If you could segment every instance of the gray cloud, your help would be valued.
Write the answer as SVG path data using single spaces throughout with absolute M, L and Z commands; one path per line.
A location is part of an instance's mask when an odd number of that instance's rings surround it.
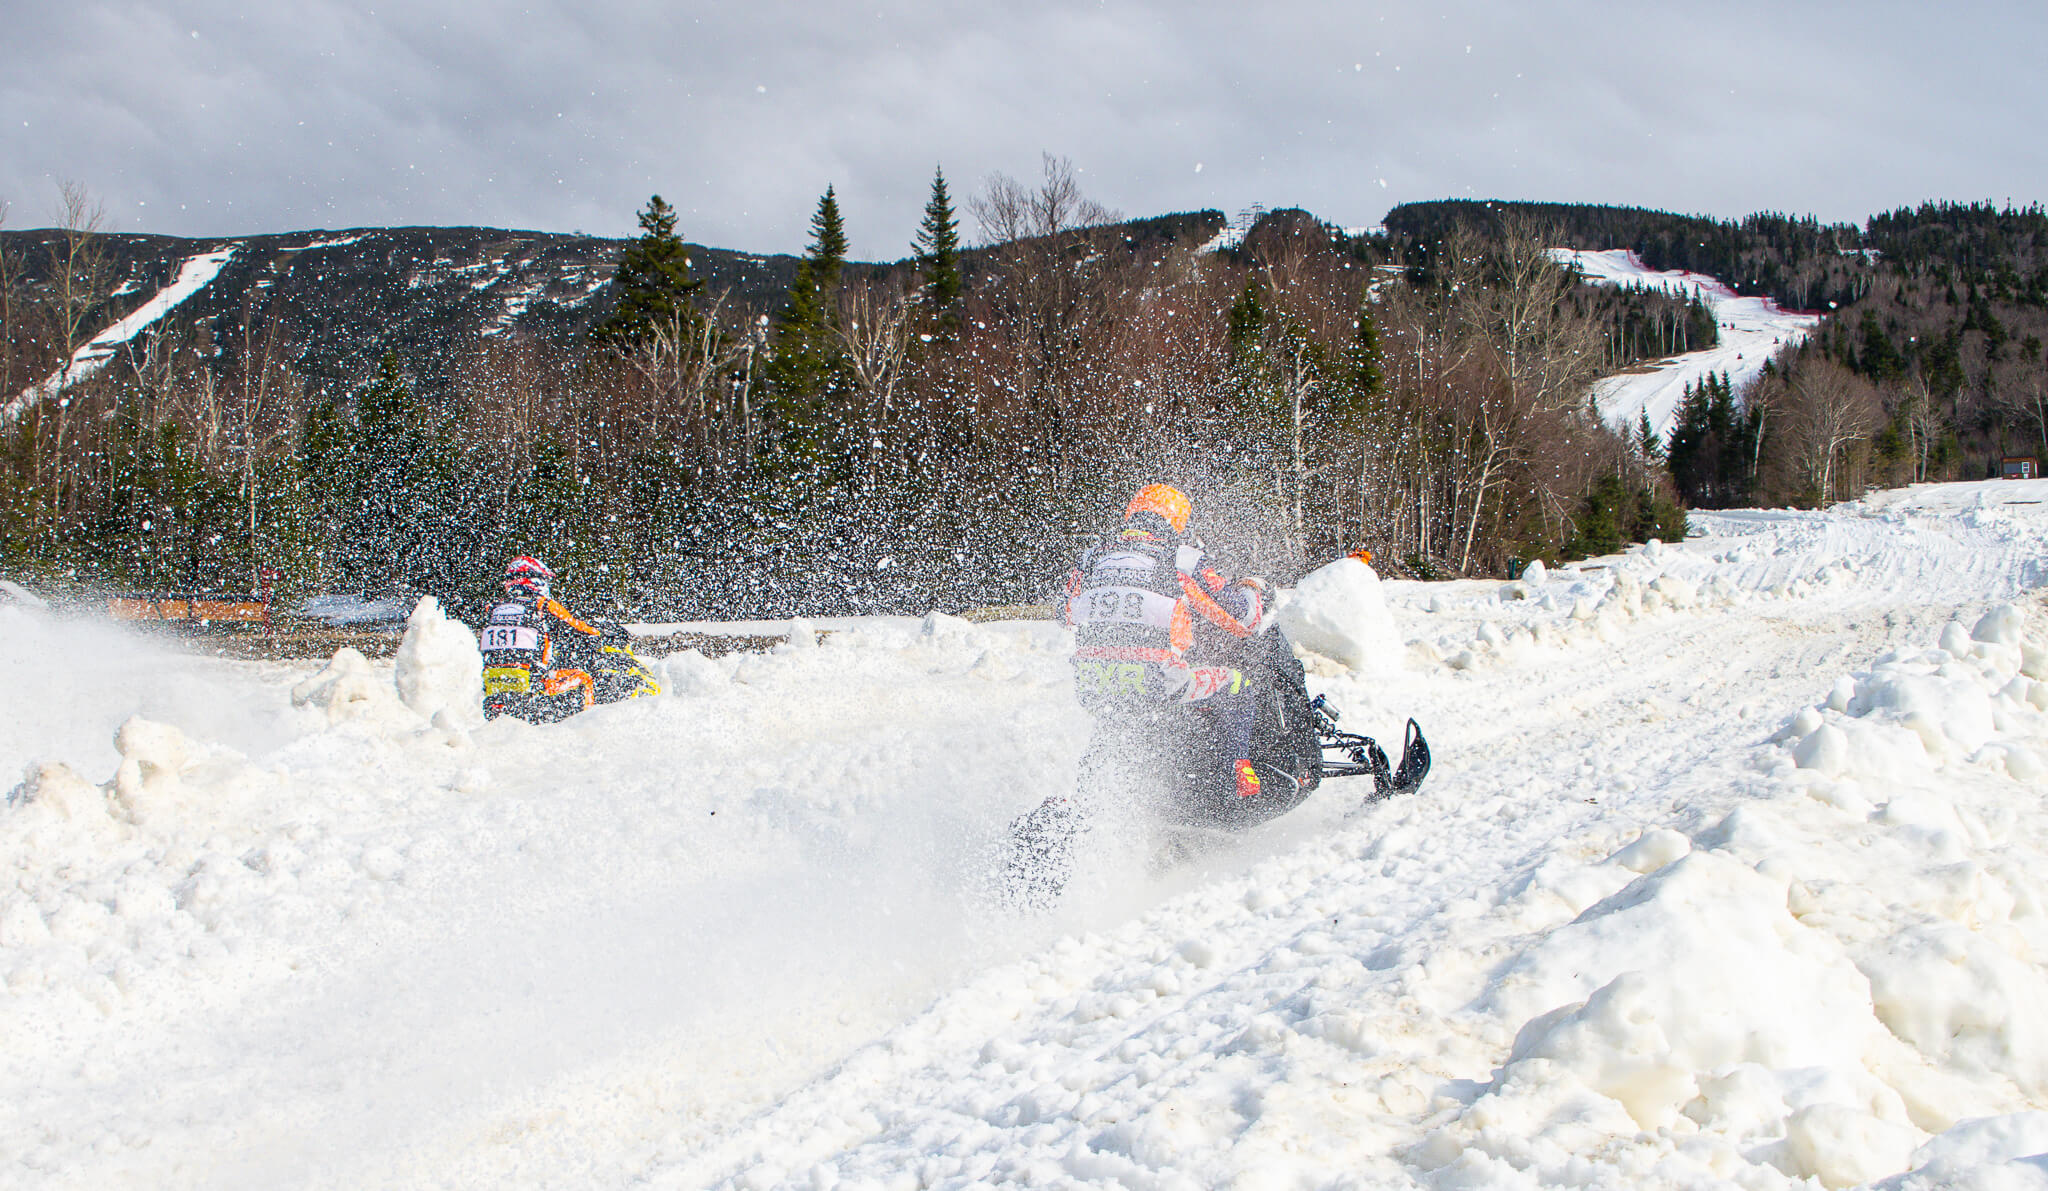
M 1132 216 L 1193 208 L 1302 205 L 1337 223 L 1371 224 L 1396 202 L 1455 196 L 1610 202 L 1730 216 L 1769 208 L 1847 220 L 1930 198 L 2029 202 L 2048 197 L 2048 157 L 2036 126 L 2048 89 L 2032 58 L 2048 17 L 2039 5 L 1951 4 L 1938 19 L 1922 4 L 1637 3 L 1244 4 L 1059 0 L 1004 8 L 906 0 L 830 6 L 769 0 L 749 6 L 609 0 L 511 5 L 422 0 L 376 9 L 335 0 L 44 3 L 9 0 L 0 52 L 0 194 L 17 229 L 50 221 L 57 179 L 86 184 L 122 230 L 211 235 L 384 224 L 475 224 L 626 235 L 650 192 L 677 204 L 689 239 L 757 251 L 799 251 L 817 195 L 836 185 L 858 257 L 905 255 L 936 163 L 964 199 L 994 170 L 1030 179 L 1044 150 L 1073 159 L 1092 198 Z

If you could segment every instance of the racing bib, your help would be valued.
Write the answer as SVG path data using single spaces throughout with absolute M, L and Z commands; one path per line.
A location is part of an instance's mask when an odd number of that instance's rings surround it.
M 1084 588 L 1069 600 L 1069 621 L 1076 626 L 1087 624 L 1117 624 L 1141 626 L 1170 631 L 1178 601 L 1160 593 L 1136 587 L 1112 586 Z
M 481 633 L 481 649 L 486 652 L 503 651 L 538 652 L 540 645 L 540 636 L 535 628 L 523 625 L 492 624 L 485 627 Z

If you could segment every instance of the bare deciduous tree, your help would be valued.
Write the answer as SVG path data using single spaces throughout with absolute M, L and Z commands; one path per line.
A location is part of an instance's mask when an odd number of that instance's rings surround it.
M 1099 230 L 1117 217 L 1081 193 L 1077 173 L 1070 160 L 1044 155 L 1042 180 L 1036 190 L 998 173 L 968 206 L 979 221 L 996 283 L 985 314 L 1008 360 L 1009 381 L 1022 400 L 1031 448 L 1057 484 L 1063 464 L 1059 449 L 1085 389 L 1084 341 L 1103 338 L 1111 288 L 1105 278 L 1111 260 Z
M 843 284 L 838 295 L 838 317 L 834 329 L 846 351 L 851 374 L 861 400 L 858 455 L 864 460 L 863 469 L 872 477 L 878 456 L 888 447 L 899 413 L 894 397 L 903 377 L 911 337 L 912 307 L 901 288 L 887 281 Z
M 1452 374 L 1469 378 L 1462 395 L 1448 406 L 1460 424 L 1465 481 L 1459 503 L 1469 502 L 1459 554 L 1459 570 L 1469 570 L 1478 529 L 1487 515 L 1487 502 L 1515 469 L 1533 459 L 1540 437 L 1556 438 L 1558 420 L 1583 416 L 1587 391 L 1597 374 L 1602 347 L 1599 329 L 1565 300 L 1579 281 L 1548 250 L 1560 238 L 1524 220 L 1509 218 L 1494 243 L 1482 246 L 1462 230 L 1446 240 L 1447 273 L 1462 332 L 1470 338 L 1470 350 L 1461 355 L 1481 370 L 1454 369 Z M 1538 486 L 1538 509 L 1551 518 L 1562 516 L 1561 500 L 1540 498 L 1545 486 Z
M 107 229 L 105 208 L 80 183 L 65 181 L 59 187 L 58 218 L 59 236 L 51 243 L 44 301 L 58 330 L 64 370 L 68 373 L 74 353 L 91 337 L 89 321 L 105 301 L 109 287 L 110 263 L 104 238 Z
M 1884 410 L 1871 383 L 1831 360 L 1819 357 L 1803 361 L 1788 385 L 1784 421 L 1799 476 L 1814 500 L 1823 505 L 1848 496 L 1852 454 L 1882 423 Z

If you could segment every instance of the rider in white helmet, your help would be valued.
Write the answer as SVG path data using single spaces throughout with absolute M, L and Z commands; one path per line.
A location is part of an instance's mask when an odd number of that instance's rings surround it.
M 592 672 L 607 637 L 606 631 L 574 615 L 550 594 L 555 573 L 537 557 L 522 554 L 507 565 L 503 585 L 506 596 L 490 605 L 480 641 L 487 665 L 522 665 L 539 673 L 548 696 L 579 695 L 585 707 L 598 700 L 597 681 Z

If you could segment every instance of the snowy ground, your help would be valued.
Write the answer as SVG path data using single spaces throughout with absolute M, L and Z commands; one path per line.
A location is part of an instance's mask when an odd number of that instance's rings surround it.
M 1786 311 L 1769 298 L 1737 296 L 1726 284 L 1700 273 L 1652 270 L 1628 250 L 1585 251 L 1555 250 L 1556 257 L 1576 266 L 1591 283 L 1657 289 L 1680 298 L 1697 299 L 1707 304 L 1720 328 L 1717 347 L 1664 360 L 1640 372 L 1618 374 L 1595 385 L 1596 405 L 1609 424 L 1631 431 L 1646 410 L 1654 432 L 1667 441 L 1687 386 L 1696 386 L 1709 375 L 1725 373 L 1738 390 L 1761 373 L 1765 363 L 1783 347 L 1803 340 L 1820 321 L 1819 315 Z
M 2048 1186 L 2048 1084 L 2048 512 L 2048 481 L 1918 487 L 1829 511 L 1696 515 L 1703 536 L 1509 584 L 1322 584 L 1325 600 L 1382 598 L 1403 648 L 1357 669 L 1312 657 L 1311 677 L 1357 728 L 1395 739 L 1410 712 L 1429 728 L 1438 763 L 1422 795 L 1364 809 L 1343 782 L 1229 850 L 1155 874 L 1134 842 L 1099 832 L 1069 900 L 1048 918 L 1005 917 L 979 897 L 985 855 L 1010 817 L 1071 784 L 1087 725 L 1068 692 L 1063 630 L 1044 624 L 882 619 L 755 655 L 668 658 L 668 693 L 545 728 L 471 722 L 448 703 L 465 661 L 428 612 L 396 663 L 300 667 L 202 660 L 0 605 L 0 656 L 11 674 L 0 763 L 30 773 L 0 818 L 0 1187 L 47 1188 L 1349 1187 Z M 1328 607 L 1318 622 L 1370 634 L 1376 609 Z

